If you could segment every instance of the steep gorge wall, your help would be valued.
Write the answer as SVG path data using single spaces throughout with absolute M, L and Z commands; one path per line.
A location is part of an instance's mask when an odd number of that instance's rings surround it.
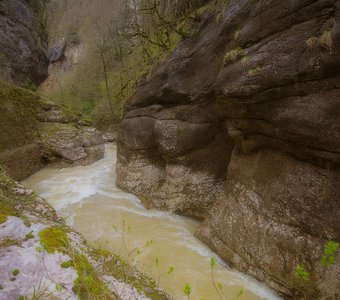
M 199 33 L 183 41 L 167 62 L 160 66 L 150 79 L 143 82 L 132 99 L 118 134 L 118 184 L 123 188 L 140 196 L 146 205 L 204 219 L 196 235 L 233 266 L 266 282 L 288 298 L 299 298 L 303 292 L 308 299 L 320 299 L 326 295 L 335 300 L 339 295 L 340 268 L 338 259 L 330 269 L 324 270 L 320 264 L 323 246 L 328 240 L 340 240 L 340 168 L 340 1 L 322 0 L 284 1 L 270 0 L 266 1 L 230 0 L 223 18 L 218 22 L 207 12 L 202 14 Z M 294 277 L 294 267 L 302 262 L 312 276 L 308 284 Z
M 28 83 L 40 84 L 47 76 L 48 60 L 46 56 L 47 44 L 47 33 L 42 23 L 42 12 L 44 0 L 29 1 L 21 0 L 4 0 L 0 2 L 0 76 L 17 84 Z

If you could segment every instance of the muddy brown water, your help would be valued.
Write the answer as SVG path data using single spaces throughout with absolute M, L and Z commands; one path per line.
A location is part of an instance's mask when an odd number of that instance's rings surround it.
M 193 236 L 199 224 L 196 220 L 164 212 L 144 209 L 138 198 L 119 189 L 115 184 L 116 146 L 112 144 L 106 146 L 105 158 L 89 166 L 57 169 L 44 168 L 23 182 L 25 185 L 36 190 L 43 197 L 65 218 L 68 225 L 76 229 L 93 245 L 109 249 L 119 254 L 137 267 L 141 271 L 155 279 L 176 300 L 186 299 L 183 294 L 183 286 L 188 283 L 192 288 L 191 300 L 240 299 L 244 300 L 267 299 L 273 300 L 280 299 L 273 291 L 249 277 L 230 268 L 214 253 L 205 245 Z M 214 268 L 214 281 L 219 291 L 220 295 L 216 291 L 211 277 L 210 258 L 215 257 L 217 262 Z M 172 273 L 168 274 L 170 266 L 175 269 Z M 242 295 L 238 297 L 240 290 L 244 291 Z

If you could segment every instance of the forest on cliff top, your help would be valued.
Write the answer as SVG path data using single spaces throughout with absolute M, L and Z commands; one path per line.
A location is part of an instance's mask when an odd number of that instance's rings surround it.
M 73 56 L 66 71 L 57 70 L 56 75 L 40 88 L 40 92 L 53 99 L 56 103 L 68 105 L 86 114 L 98 124 L 117 122 L 121 120 L 126 102 L 131 96 L 140 80 L 148 76 L 155 68 L 161 62 L 173 52 L 182 39 L 195 34 L 202 15 L 209 13 L 219 15 L 223 10 L 226 1 L 183 0 L 179 1 L 149 0 L 138 1 L 134 0 L 129 1 L 113 0 L 84 1 L 80 0 L 70 1 L 64 0 L 60 1 L 52 0 L 46 6 L 45 22 L 49 33 L 49 45 L 63 50 L 81 45 L 75 64 Z

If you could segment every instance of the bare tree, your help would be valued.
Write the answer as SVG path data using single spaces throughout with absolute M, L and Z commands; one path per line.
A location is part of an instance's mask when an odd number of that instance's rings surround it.
M 103 72 L 107 97 L 110 109 L 111 115 L 113 114 L 113 109 L 109 86 L 108 78 L 109 64 L 107 58 L 106 60 L 106 55 L 109 50 L 110 50 L 109 47 L 107 39 L 105 35 L 102 31 L 97 21 L 96 26 L 98 32 L 98 36 L 96 42 L 97 49 L 99 50 L 100 59 L 103 67 Z

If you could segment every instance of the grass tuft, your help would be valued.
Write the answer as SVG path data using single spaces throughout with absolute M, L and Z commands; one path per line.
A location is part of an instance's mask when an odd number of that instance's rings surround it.
M 8 219 L 7 215 L 0 213 L 0 224 L 1 224 L 5 223 Z
M 331 51 L 333 47 L 332 32 L 329 30 L 325 31 L 324 31 L 321 36 L 317 37 L 318 36 L 313 36 L 307 39 L 306 42 L 308 48 L 315 48 L 319 46 L 320 46 Z
M 321 46 L 329 50 L 331 50 L 333 46 L 332 35 L 331 31 L 326 31 L 320 36 L 319 41 Z
M 247 74 L 248 74 L 249 77 L 253 77 L 257 75 L 261 72 L 261 68 L 257 67 L 258 68 L 253 68 L 249 69 Z
M 237 48 L 231 50 L 225 53 L 224 58 L 224 62 L 234 62 L 239 59 L 239 58 L 243 56 L 244 52 L 242 48 L 241 47 L 237 47 Z

